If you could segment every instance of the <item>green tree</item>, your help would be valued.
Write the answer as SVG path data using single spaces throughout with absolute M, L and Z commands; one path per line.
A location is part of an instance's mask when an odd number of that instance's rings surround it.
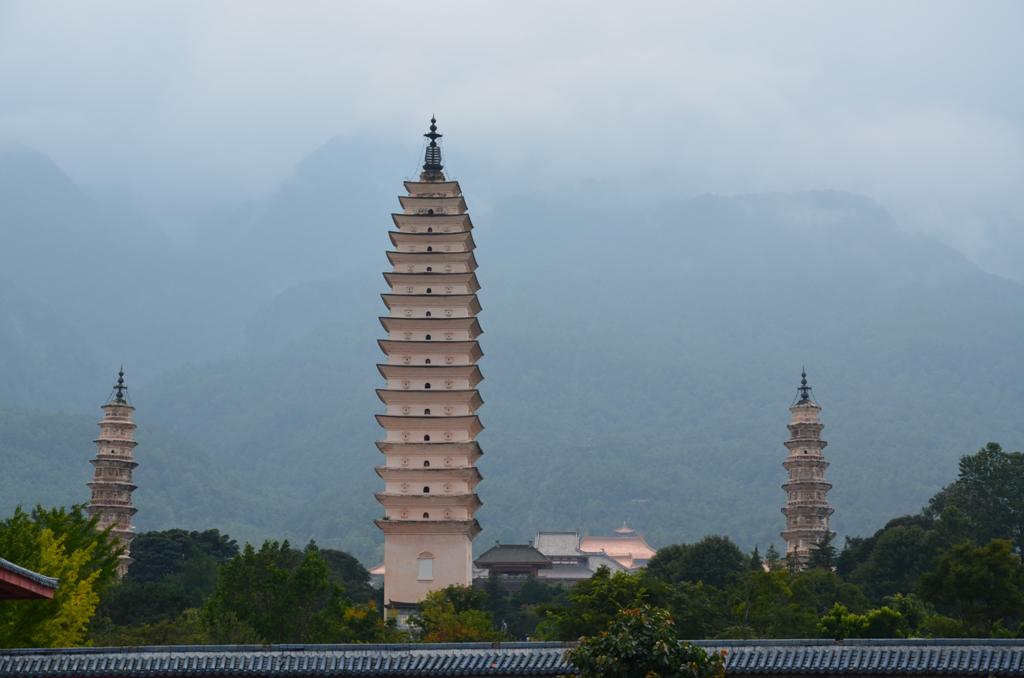
M 1024 554 L 1024 452 L 1005 453 L 999 444 L 991 442 L 974 454 L 960 459 L 958 479 L 931 499 L 927 512 L 934 517 L 942 516 L 952 509 L 956 510 L 965 522 L 969 533 L 977 543 L 983 543 L 993 539 L 1009 539 L 1018 554 Z
M 869 556 L 874 544 L 874 538 L 870 537 L 847 536 L 842 549 L 836 559 L 836 571 L 841 577 L 846 578 L 850 577 L 854 570 L 865 562 Z
M 520 590 L 506 596 L 502 596 L 496 604 L 488 589 L 489 602 L 488 609 L 492 610 L 497 627 L 515 639 L 525 640 L 538 635 L 538 627 L 547 615 L 547 610 L 557 609 L 564 606 L 566 591 L 563 587 L 547 584 L 530 576 Z M 503 610 L 500 614 L 495 609 Z
M 544 635 L 553 639 L 575 640 L 583 636 L 594 635 L 604 630 L 621 610 L 649 605 L 659 605 L 663 603 L 666 592 L 665 584 L 639 573 L 611 572 L 605 567 L 601 567 L 590 579 L 579 582 L 567 594 L 567 604 L 563 607 L 549 611 L 550 624 L 542 625 Z
M 819 619 L 837 602 L 858 610 L 865 609 L 868 600 L 856 586 L 843 581 L 834 572 L 816 569 L 792 573 L 787 568 L 768 572 L 749 572 L 727 591 L 730 615 L 727 624 L 717 634 L 725 637 L 788 638 L 816 636 Z
M 828 570 L 834 569 L 836 562 L 836 549 L 833 543 L 835 533 L 830 531 L 826 531 L 822 538 L 812 547 L 807 565 L 811 568 L 818 568 Z
M 778 570 L 782 565 L 782 559 L 774 544 L 770 544 L 765 555 L 765 563 L 768 567 L 769 570 Z
M 183 612 L 176 618 L 129 626 L 114 626 L 109 622 L 109 618 L 94 622 L 90 631 L 90 641 L 97 646 L 191 645 L 198 644 L 208 644 L 212 641 L 199 610 L 190 609 Z M 259 642 L 259 638 L 252 634 L 246 637 L 233 639 L 239 642 Z
M 1015 626 L 1024 616 L 1024 566 L 1009 540 L 996 539 L 983 546 L 975 546 L 968 542 L 956 545 L 939 557 L 935 570 L 923 575 L 920 580 L 920 588 L 925 599 L 933 603 L 942 611 L 949 611 L 962 620 L 970 633 L 989 634 L 997 623 L 1006 626 Z
M 124 581 L 145 582 L 160 581 L 179 574 L 188 568 L 189 563 L 201 556 L 206 556 L 218 564 L 228 561 L 238 554 L 239 549 L 236 541 L 214 528 L 200 532 L 179 529 L 138 533 L 132 544 L 132 556 L 134 561 Z
M 917 634 L 922 624 L 931 612 L 928 606 L 914 594 L 894 594 L 883 599 L 883 605 L 899 613 L 904 621 L 907 637 Z
M 710 535 L 693 544 L 679 544 L 660 549 L 648 563 L 647 571 L 650 576 L 671 584 L 682 582 L 700 582 L 723 589 L 732 578 L 749 570 L 749 561 L 735 543 L 727 537 L 716 535 Z
M 918 634 L 923 637 L 940 638 L 950 638 L 967 637 L 975 634 L 969 632 L 963 621 L 946 615 L 936 614 L 929 614 L 922 622 L 918 628 Z
M 869 606 L 869 601 L 859 587 L 854 584 L 845 581 L 832 571 L 819 569 L 809 569 L 790 576 L 789 583 L 794 603 L 803 607 L 811 609 L 816 617 L 828 610 L 834 603 L 839 602 L 856 611 L 866 610 Z
M 327 565 L 331 581 L 337 584 L 341 587 L 348 598 L 357 603 L 365 603 L 375 599 L 375 591 L 370 582 L 370 575 L 364 566 L 353 556 L 343 551 L 332 549 L 320 549 L 320 554 Z
M 325 606 L 315 617 L 308 640 L 315 643 L 364 642 L 380 643 L 393 642 L 404 642 L 408 640 L 408 634 L 397 628 L 393 621 L 384 622 L 374 602 L 352 604 L 340 586 L 333 586 L 328 600 Z
M 718 654 L 709 654 L 701 648 L 680 640 L 680 634 L 667 610 L 644 606 L 620 610 L 607 630 L 581 639 L 580 644 L 567 652 L 567 657 L 582 678 L 634 678 L 641 675 L 650 678 L 725 678 L 724 659 Z
M 470 642 L 503 640 L 504 634 L 495 628 L 491 614 L 484 609 L 487 602 L 486 594 L 471 587 L 453 585 L 442 589 L 430 592 L 421 604 L 418 613 L 409 618 L 410 626 L 417 629 L 419 638 L 425 642 Z
M 763 571 L 764 567 L 764 561 L 760 555 L 758 547 L 756 545 L 750 556 L 749 567 L 753 571 Z
M 727 594 L 715 587 L 707 586 L 700 582 L 696 583 L 683 582 L 669 588 L 665 604 L 672 616 L 681 638 L 691 639 L 715 637 L 726 624 L 725 613 L 727 606 Z
M 215 588 L 220 566 L 238 554 L 238 543 L 214 529 L 201 532 L 173 529 L 165 531 L 147 532 L 137 535 L 132 545 L 132 556 L 135 561 L 122 581 L 104 592 L 97 613 L 115 626 L 139 626 L 177 619 L 185 610 L 200 607 Z
M 835 603 L 831 609 L 819 619 L 818 628 L 823 637 L 839 640 L 851 637 L 860 637 L 860 633 L 865 621 L 863 616 L 852 613 L 841 603 Z
M 887 606 L 868 610 L 865 616 L 866 620 L 863 633 L 865 638 L 889 638 L 906 637 L 912 629 L 908 627 L 905 619 L 901 613 Z
M 818 627 L 824 637 L 840 640 L 846 638 L 890 638 L 905 637 L 909 630 L 902 614 L 886 606 L 870 610 L 864 614 L 851 613 L 842 603 L 837 603 L 820 619 Z
M 288 542 L 266 541 L 258 552 L 248 543 L 241 553 L 222 567 L 215 590 L 205 603 L 203 616 L 212 637 L 218 642 L 238 642 L 233 639 L 246 637 L 251 630 L 262 642 L 354 642 L 379 640 L 388 634 L 372 603 L 354 607 L 339 585 L 331 581 L 330 571 L 316 544 L 310 543 L 302 552 L 291 548 Z
M 122 549 L 109 532 L 97 530 L 97 520 L 88 518 L 80 505 L 69 509 L 36 507 L 30 515 L 18 507 L 12 517 L 0 523 L 0 552 L 8 559 L 32 570 L 61 580 L 52 600 L 15 602 L 0 606 L 0 644 L 7 647 L 65 647 L 81 645 L 85 640 L 101 592 L 115 580 L 117 559 Z
M 729 611 L 729 623 L 718 635 L 730 638 L 781 638 L 806 637 L 813 634 L 818 617 L 812 608 L 800 604 L 795 600 L 791 585 L 793 577 L 786 568 L 769 572 L 749 572 L 728 589 Z
M 942 536 L 935 529 L 925 528 L 918 524 L 897 524 L 893 521 L 875 536 L 872 547 L 866 561 L 851 573 L 850 578 L 863 586 L 875 600 L 898 593 L 909 593 L 914 590 L 918 578 L 932 567 L 935 558 L 944 546 Z
M 511 621 L 518 611 L 514 607 L 511 594 L 505 590 L 500 577 L 495 571 L 491 569 L 483 590 L 485 597 L 484 609 L 490 613 L 496 627 L 507 631 Z
M 547 584 L 533 577 L 529 577 L 521 588 L 512 597 L 512 605 L 527 605 L 548 604 L 561 599 L 565 598 L 565 589 L 560 586 Z

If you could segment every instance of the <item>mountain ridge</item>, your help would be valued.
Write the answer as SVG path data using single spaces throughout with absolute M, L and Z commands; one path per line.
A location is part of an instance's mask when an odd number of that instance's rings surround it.
M 657 204 L 580 190 L 516 196 L 501 186 L 464 182 L 479 250 L 484 357 L 482 458 L 483 539 L 521 542 L 540 529 L 610 530 L 626 519 L 658 546 L 726 532 L 746 547 L 780 540 L 786 410 L 805 364 L 822 406 L 838 532 L 868 533 L 894 514 L 912 512 L 955 474 L 956 459 L 993 439 L 1021 448 L 1024 375 L 1013 351 L 1024 331 L 1022 286 L 984 272 L 956 251 L 907 232 L 870 198 L 834 191 L 728 196 L 667 196 Z M 383 156 L 365 177 L 355 173 L 344 140 L 322 146 L 318 157 L 226 239 L 175 252 L 175 262 L 154 283 L 142 278 L 137 295 L 165 287 L 181 298 L 160 310 L 162 342 L 142 347 L 160 366 L 130 384 L 146 425 L 189 448 L 192 466 L 152 468 L 168 510 L 150 526 L 188 514 L 189 492 L 205 494 L 209 523 L 242 538 L 285 537 L 345 548 L 370 563 L 379 556 L 374 449 L 379 325 L 389 219 L 401 182 L 381 179 L 393 169 Z M 69 337 L 79 347 L 101 348 L 105 337 L 86 332 Z M 62 470 L 61 488 L 88 475 L 88 464 Z M 187 339 L 193 350 L 173 353 L 163 347 Z M 0 389 L 0 407 L 25 405 Z M 201 342 L 189 335 L 210 330 Z

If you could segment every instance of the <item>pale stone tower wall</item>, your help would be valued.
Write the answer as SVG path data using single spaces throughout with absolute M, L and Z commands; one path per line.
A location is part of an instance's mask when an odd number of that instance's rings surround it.
M 138 465 L 134 460 L 134 449 L 137 444 L 134 439 L 135 424 L 133 420 L 134 407 L 127 401 L 123 369 L 119 374 L 113 397 L 102 408 L 105 414 L 99 423 L 100 433 L 96 440 L 97 454 L 91 462 L 94 467 L 93 481 L 87 484 L 92 494 L 85 510 L 91 516 L 99 516 L 98 527 L 104 529 L 112 526 L 111 532 L 122 544 L 124 552 L 120 557 L 118 565 L 118 576 L 123 578 L 133 560 L 130 556 L 130 547 L 135 535 L 131 517 L 138 511 L 133 505 L 132 492 L 137 488 L 132 482 L 133 469 Z
M 829 532 L 829 518 L 833 512 L 827 500 L 827 494 L 832 486 L 825 481 L 825 472 L 829 465 L 822 452 L 828 443 L 820 438 L 823 427 L 820 421 L 821 407 L 812 399 L 805 372 L 802 377 L 797 400 L 791 407 L 790 438 L 785 444 L 789 453 L 783 465 L 789 474 L 788 482 L 782 486 L 787 495 L 787 502 L 782 511 L 786 518 L 786 529 L 780 534 L 787 542 L 787 558 L 796 560 L 797 564 L 805 564 L 809 558 L 812 550 Z
M 425 162 L 419 181 L 404 182 L 408 195 L 399 197 L 403 212 L 391 215 L 397 230 L 388 233 L 395 249 L 386 254 L 394 269 L 384 274 L 391 292 L 381 295 L 389 313 L 380 319 L 388 337 L 378 343 L 388 359 L 378 367 L 387 384 L 377 392 L 387 411 L 376 418 L 384 430 L 384 439 L 376 444 L 384 456 L 384 464 L 376 469 L 386 487 L 375 496 L 384 508 L 384 517 L 374 522 L 385 533 L 384 598 L 387 607 L 395 609 L 421 602 L 428 592 L 455 584 L 472 584 L 472 541 L 481 528 L 474 516 L 481 503 L 474 490 L 481 477 L 474 463 L 482 453 L 475 439 L 483 428 L 475 411 L 483 404 L 476 386 L 483 378 L 476 363 L 483 356 L 476 339 L 482 332 L 475 315 L 480 311 L 471 222 L 459 184 L 443 175 L 436 127 L 432 119 Z

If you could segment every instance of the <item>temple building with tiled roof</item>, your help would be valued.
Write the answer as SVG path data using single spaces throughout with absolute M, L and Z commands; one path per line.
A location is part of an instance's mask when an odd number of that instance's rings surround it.
M 615 530 L 612 536 L 584 536 L 580 543 L 580 550 L 587 553 L 602 553 L 612 558 L 627 570 L 635 570 L 645 566 L 656 552 L 641 535 L 624 523 L 623 526 Z
M 518 591 L 528 579 L 538 577 L 542 571 L 553 567 L 553 561 L 529 544 L 496 544 L 474 560 L 474 582 L 478 585 L 493 577 L 497 577 L 502 588 L 509 591 Z
M 453 585 L 472 584 L 472 541 L 481 529 L 475 515 L 481 504 L 475 489 L 482 478 L 475 464 L 481 453 L 476 437 L 484 429 L 476 412 L 483 402 L 476 387 L 483 378 L 476 362 L 483 356 L 476 338 L 483 332 L 476 317 L 480 310 L 471 220 L 459 184 L 444 175 L 436 121 L 432 118 L 420 180 L 404 182 L 408 194 L 399 198 L 403 211 L 391 216 L 396 229 L 388 234 L 395 249 L 386 253 L 393 270 L 383 275 L 391 291 L 381 296 L 389 314 L 379 319 L 388 337 L 378 342 L 387 359 L 378 368 L 387 385 L 376 392 L 387 410 L 376 418 L 385 435 L 377 444 L 385 460 L 376 470 L 386 486 L 376 496 L 385 514 L 375 522 L 384 534 L 384 563 L 374 570 L 383 574 L 385 607 L 401 619 L 431 591 Z
M 552 567 L 538 572 L 537 577 L 545 582 L 569 585 L 591 577 L 601 566 L 613 571 L 633 571 L 643 567 L 656 551 L 646 541 L 643 537 L 630 527 L 624 525 L 611 536 L 582 536 L 576 531 L 539 531 L 533 541 L 532 546 L 552 561 Z

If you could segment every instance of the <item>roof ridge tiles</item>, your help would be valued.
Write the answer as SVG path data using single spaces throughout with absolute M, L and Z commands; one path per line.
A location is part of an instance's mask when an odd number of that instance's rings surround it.
M 280 676 L 287 675 L 318 676 L 364 675 L 371 676 L 482 675 L 505 676 L 526 674 L 551 676 L 573 672 L 563 653 L 572 643 L 515 642 L 509 643 L 406 644 L 325 644 L 152 646 L 107 648 L 33 649 L 0 650 L 0 678 L 75 678 L 101 674 L 110 678 L 125 678 L 146 674 L 169 678 L 222 675 Z M 704 640 L 692 642 L 711 651 L 726 650 L 726 668 L 730 675 L 790 675 L 943 674 L 962 676 L 1024 676 L 1024 639 L 873 639 L 838 641 L 819 639 L 788 639 L 784 640 Z

